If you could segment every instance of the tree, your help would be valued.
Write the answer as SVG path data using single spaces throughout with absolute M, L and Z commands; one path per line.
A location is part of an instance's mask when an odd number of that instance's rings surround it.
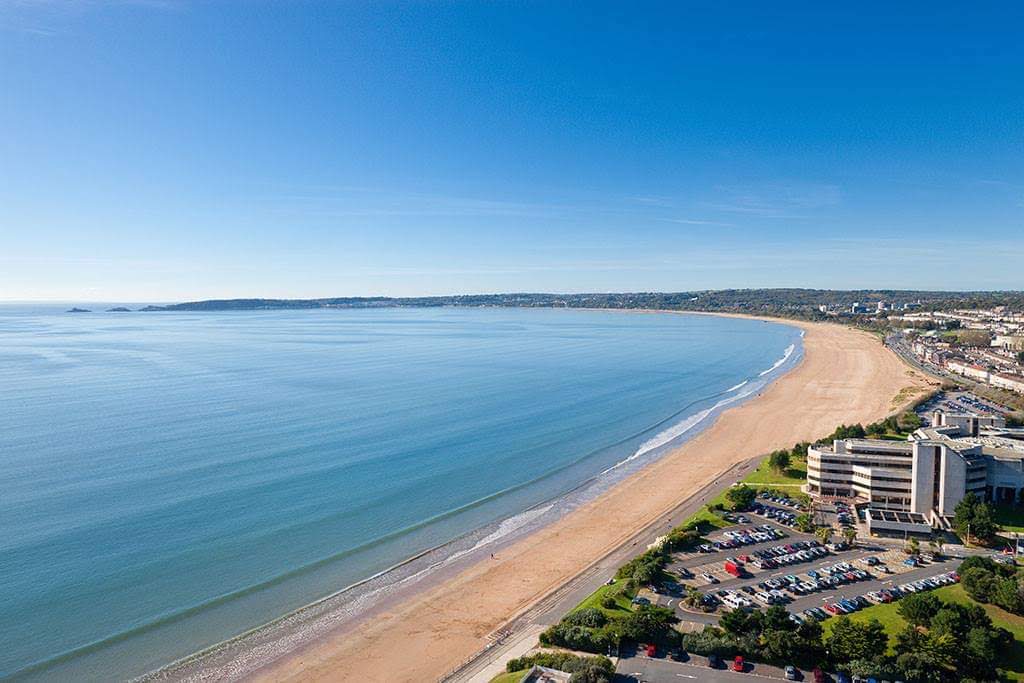
M 930 538 L 929 543 L 933 551 L 936 556 L 941 556 L 944 546 L 944 540 L 941 533 L 936 533 Z
M 636 611 L 617 620 L 618 631 L 622 638 L 638 642 L 664 642 L 671 637 L 674 632 L 678 638 L 678 633 L 671 629 L 671 625 L 679 621 L 672 610 L 651 605 L 641 605 Z
M 979 602 L 984 603 L 990 602 L 991 595 L 995 589 L 996 579 L 995 575 L 983 567 L 977 566 L 971 566 L 966 569 L 960 569 L 961 580 L 961 584 L 964 590 L 970 597 Z
M 865 623 L 854 622 L 844 615 L 836 619 L 831 636 L 826 644 L 835 660 L 840 661 L 867 660 L 871 661 L 885 649 L 879 645 L 888 641 L 883 625 L 875 618 Z
M 684 601 L 690 608 L 699 608 L 704 606 L 704 594 L 694 586 L 687 586 Z
M 565 616 L 563 620 L 566 624 L 596 628 L 603 626 L 608 621 L 608 617 L 601 610 L 596 608 L 589 607 L 577 610 Z
M 942 602 L 933 593 L 912 593 L 899 601 L 897 611 L 907 622 L 916 626 L 929 626 L 933 618 L 942 606 Z
M 748 612 L 741 609 L 735 609 L 723 613 L 719 620 L 719 626 L 727 633 L 734 635 L 740 635 L 748 633 L 755 635 L 761 634 L 761 612 L 757 611 Z
M 1024 365 L 1024 351 L 1020 351 L 1016 353 L 1016 360 L 1018 364 L 1023 365 Z
M 773 605 L 764 612 L 761 621 L 761 626 L 762 632 L 774 631 L 791 632 L 796 630 L 797 626 L 789 617 L 789 612 L 783 607 L 779 605 Z
M 971 524 L 971 532 L 975 538 L 988 542 L 992 541 L 998 532 L 1000 527 L 994 521 L 992 506 L 982 502 L 976 508 L 974 514 L 974 518 Z
M 905 547 L 905 552 L 910 555 L 918 555 L 920 551 L 920 545 L 919 541 L 915 538 L 910 538 Z
M 972 537 L 986 542 L 992 540 L 999 529 L 994 521 L 991 507 L 985 503 L 973 492 L 968 492 L 956 506 L 954 510 L 953 528 L 969 542 Z
M 1024 605 L 1017 582 L 1012 578 L 998 578 L 995 582 L 990 593 L 990 602 L 1005 610 L 1015 614 L 1021 614 L 1024 610 Z
M 772 470 L 778 473 L 784 473 L 790 465 L 790 452 L 783 450 L 776 450 L 769 455 L 769 465 Z
M 572 673 L 569 679 L 570 683 L 610 683 L 614 675 L 614 671 L 609 671 L 601 662 L 593 661 L 597 658 L 586 658 L 590 660 L 582 664 Z
M 813 516 L 808 513 L 800 513 L 794 520 L 794 524 L 798 530 L 804 533 L 809 533 L 814 530 L 815 526 Z
M 821 543 L 827 545 L 830 541 L 832 536 L 833 530 L 831 526 L 824 526 L 815 530 L 815 535 Z
M 855 544 L 857 536 L 857 530 L 853 527 L 845 527 L 842 532 L 843 539 L 847 544 L 852 546 Z
M 960 670 L 964 676 L 976 680 L 996 680 L 997 674 L 995 663 L 1001 650 L 1005 649 L 1009 644 L 1005 634 L 990 628 L 972 628 L 962 642 L 960 662 Z
M 728 489 L 725 496 L 730 505 L 733 510 L 745 510 L 753 503 L 756 497 L 756 491 L 743 484 L 739 484 Z

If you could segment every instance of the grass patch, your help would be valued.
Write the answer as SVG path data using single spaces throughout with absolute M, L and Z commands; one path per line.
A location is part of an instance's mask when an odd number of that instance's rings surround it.
M 611 618 L 622 616 L 632 611 L 631 601 L 635 594 L 622 594 L 619 589 L 626 580 L 617 580 L 615 584 L 602 586 L 584 600 L 571 611 L 574 612 L 586 608 L 596 608 Z M 615 606 L 611 608 L 604 607 L 602 603 L 607 596 L 612 597 L 615 602 Z
M 892 652 L 892 645 L 891 638 L 905 627 L 906 623 L 897 611 L 898 601 L 893 603 L 875 605 L 847 616 L 851 621 L 859 623 L 866 623 L 872 619 L 877 619 L 883 626 L 887 635 L 891 637 L 887 651 Z M 836 616 L 823 622 L 823 634 L 826 639 L 830 637 L 836 620 Z
M 530 669 L 524 669 L 519 671 L 499 674 L 499 675 L 492 679 L 490 683 L 518 683 L 529 670 Z
M 792 459 L 789 467 L 783 472 L 777 472 L 771 468 L 766 457 L 754 471 L 741 480 L 753 487 L 770 487 L 774 486 L 791 487 L 800 487 L 806 482 L 806 461 L 797 458 Z
M 704 534 L 712 530 L 725 528 L 734 524 L 705 508 L 703 508 L 684 521 L 683 526 L 695 525 L 699 533 Z
M 1004 506 L 996 506 L 994 509 L 994 519 L 1004 530 L 1018 532 L 1024 532 L 1024 509 L 1016 507 Z
M 1011 632 L 1015 639 L 1014 643 L 1002 659 L 1000 669 L 1010 680 L 1024 681 L 1024 618 L 1005 611 L 993 605 L 981 605 L 992 620 L 994 626 L 1003 628 Z M 881 622 L 890 640 L 888 651 L 892 652 L 892 638 L 906 627 L 906 623 L 898 612 L 898 601 L 892 603 L 875 605 L 848 616 L 852 621 L 864 623 L 874 618 Z M 958 583 L 935 590 L 934 594 L 945 602 L 968 605 L 977 603 L 970 598 Z M 826 640 L 830 636 L 835 622 L 835 617 L 823 623 L 824 636 Z

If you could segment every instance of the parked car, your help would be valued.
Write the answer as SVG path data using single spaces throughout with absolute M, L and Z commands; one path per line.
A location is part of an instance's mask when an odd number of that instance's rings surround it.
M 734 658 L 732 667 L 733 671 L 739 672 L 743 672 L 745 668 L 744 658 L 738 655 Z
M 787 665 L 784 670 L 786 680 L 798 680 L 798 670 L 792 665 Z

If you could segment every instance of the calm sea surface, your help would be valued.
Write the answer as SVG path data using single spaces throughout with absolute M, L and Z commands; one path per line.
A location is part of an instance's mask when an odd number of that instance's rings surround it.
M 514 309 L 435 309 L 202 313 L 63 313 L 65 307 L 0 306 L 0 634 L 0 677 L 106 681 L 138 675 L 286 613 L 418 552 L 557 496 L 637 453 L 645 453 L 677 436 L 692 417 L 771 378 L 766 372 L 800 345 L 797 329 L 761 322 L 693 316 Z

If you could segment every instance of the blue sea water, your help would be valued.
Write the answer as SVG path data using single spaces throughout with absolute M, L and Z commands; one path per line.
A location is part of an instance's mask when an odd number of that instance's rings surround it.
M 632 458 L 664 447 L 713 407 L 762 387 L 800 347 L 798 329 L 772 323 L 700 316 L 535 309 L 402 309 L 187 313 L 65 313 L 63 307 L 0 306 L 0 601 L 0 676 L 46 680 L 112 680 L 140 675 L 298 608 L 419 552 L 558 496 Z

